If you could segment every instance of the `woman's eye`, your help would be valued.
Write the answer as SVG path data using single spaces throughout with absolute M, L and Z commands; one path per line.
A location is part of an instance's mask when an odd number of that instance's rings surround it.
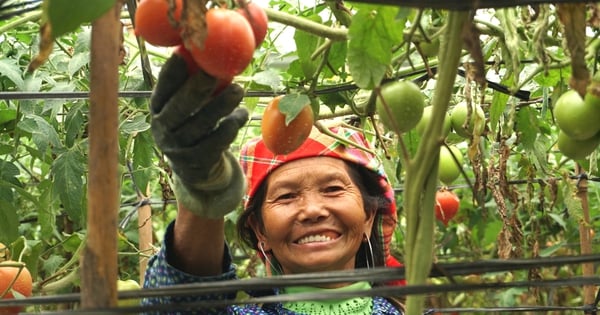
M 288 200 L 294 198 L 295 194 L 291 193 L 284 193 L 286 194 L 282 194 L 276 197 L 278 198 L 275 199 L 280 200 Z
M 343 187 L 341 186 L 333 185 L 331 186 L 327 186 L 324 190 L 325 192 L 330 193 L 338 192 L 343 190 Z

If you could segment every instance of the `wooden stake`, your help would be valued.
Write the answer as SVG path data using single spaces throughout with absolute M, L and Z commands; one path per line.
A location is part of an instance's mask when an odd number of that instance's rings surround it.
M 84 309 L 101 307 L 116 306 L 117 302 L 117 217 L 119 206 L 118 141 L 118 74 L 121 25 L 120 21 L 121 1 L 116 1 L 115 6 L 92 23 L 91 46 L 91 59 L 90 63 L 91 73 L 89 128 L 89 168 L 88 191 L 87 232 L 86 245 L 82 254 L 81 285 L 81 304 Z
M 580 244 L 580 255 L 588 255 L 592 254 L 592 244 L 590 231 L 591 224 L 588 197 L 588 182 L 586 178 L 582 178 L 578 181 L 576 194 L 580 198 L 582 206 L 582 220 L 579 224 Z M 595 298 L 595 286 L 591 285 L 583 286 L 583 300 L 585 305 L 593 305 Z M 595 275 L 593 263 L 582 264 L 582 276 L 590 277 Z M 577 163 L 576 168 L 578 175 L 584 175 L 585 170 Z
M 154 254 L 153 247 L 153 233 L 151 217 L 151 207 L 148 203 L 140 207 L 138 211 L 138 222 L 139 244 L 139 253 L 140 251 L 139 260 L 139 274 L 140 272 L 139 282 L 143 285 L 145 278 L 145 272 L 147 267 L 148 259 L 147 257 Z M 147 198 L 144 196 L 138 196 L 139 200 L 144 200 Z M 146 194 L 150 195 L 150 189 L 147 189 Z

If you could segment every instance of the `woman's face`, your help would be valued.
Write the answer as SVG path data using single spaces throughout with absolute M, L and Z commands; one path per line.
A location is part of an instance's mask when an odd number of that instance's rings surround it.
M 351 179 L 344 161 L 329 157 L 316 157 L 292 161 L 281 166 L 268 176 L 266 197 L 262 209 L 262 215 L 264 226 L 262 230 L 253 223 L 253 227 L 260 241 L 264 241 L 264 251 L 270 250 L 282 267 L 284 274 L 351 269 L 355 267 L 355 256 L 365 235 L 370 236 L 374 216 L 364 210 L 362 197 L 359 188 Z

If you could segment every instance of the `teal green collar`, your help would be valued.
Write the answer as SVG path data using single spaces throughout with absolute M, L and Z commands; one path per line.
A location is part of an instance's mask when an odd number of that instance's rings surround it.
M 353 298 L 348 298 L 332 300 L 307 301 L 295 302 L 287 302 L 283 303 L 284 308 L 302 314 L 318 315 L 325 314 L 333 315 L 338 314 L 363 314 L 368 315 L 372 314 L 373 302 L 372 297 L 357 297 Z M 365 281 L 338 288 L 330 289 L 305 286 L 290 287 L 285 289 L 284 293 L 288 294 L 301 293 L 338 292 L 343 291 L 367 290 L 372 287 L 368 282 Z

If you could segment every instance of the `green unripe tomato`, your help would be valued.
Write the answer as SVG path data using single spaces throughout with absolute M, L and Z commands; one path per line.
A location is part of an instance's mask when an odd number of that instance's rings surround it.
M 481 106 L 474 104 L 471 105 L 471 113 L 469 122 L 467 124 L 467 120 L 469 113 L 469 111 L 467 102 L 460 102 L 459 104 L 455 105 L 451 112 L 451 123 L 452 127 L 457 134 L 462 137 L 467 138 L 474 134 L 478 135 L 482 133 L 485 127 L 485 114 Z
M 424 97 L 419 87 L 411 81 L 396 81 L 382 86 L 381 91 L 381 95 L 376 98 L 376 109 L 381 121 L 388 129 L 401 133 L 407 132 L 417 125 L 422 116 L 425 103 Z
M 136 290 L 140 290 L 141 286 L 135 280 L 131 279 L 127 280 L 117 280 L 117 290 L 119 291 Z M 141 303 L 139 299 L 124 299 L 118 301 L 118 305 L 122 307 L 133 306 L 137 306 Z
M 416 132 L 421 136 L 423 135 L 425 130 L 426 126 L 430 124 L 432 112 L 433 110 L 433 106 L 426 106 L 423 111 L 422 116 L 415 128 Z M 451 118 L 449 113 L 446 113 L 442 129 L 442 136 L 447 137 L 451 129 Z
M 426 41 L 421 41 L 415 44 L 418 45 L 420 50 L 424 57 L 430 58 L 431 57 L 436 57 L 438 54 L 440 46 L 440 41 L 439 37 L 428 42 Z
M 587 102 L 581 97 L 577 91 L 573 90 L 569 90 L 561 95 L 555 103 L 553 111 L 556 122 L 561 131 L 570 138 L 576 140 L 584 140 L 592 138 L 600 129 L 600 106 L 596 105 L 590 95 Z
M 600 143 L 600 132 L 589 139 L 579 140 L 571 138 L 564 132 L 560 130 L 558 135 L 557 142 L 558 150 L 566 156 L 574 160 L 578 160 L 586 158 L 590 154 L 595 150 Z
M 445 146 L 440 146 L 439 169 L 438 177 L 440 181 L 445 185 L 449 185 L 457 179 L 460 175 L 460 166 L 462 166 L 464 159 L 462 153 L 459 148 L 453 145 L 449 145 L 448 148 Z M 457 164 L 452 155 L 453 155 L 457 158 L 458 164 Z

